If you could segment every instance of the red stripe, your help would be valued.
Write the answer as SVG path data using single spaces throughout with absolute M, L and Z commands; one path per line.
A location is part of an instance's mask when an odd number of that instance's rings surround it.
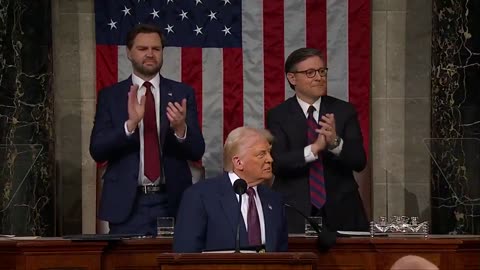
M 365 150 L 368 158 L 369 154 L 369 138 L 370 130 L 369 126 L 370 122 L 370 59 L 371 46 L 370 41 L 370 29 L 371 25 L 370 0 L 349 0 L 348 3 L 348 37 L 349 81 L 349 101 L 354 105 L 357 110 L 363 137 Z
M 306 0 L 306 43 L 307 47 L 317 48 L 323 52 L 325 63 L 327 58 L 326 51 L 327 34 L 326 9 L 326 0 Z
M 263 1 L 263 28 L 264 50 L 263 49 L 264 61 L 264 116 L 268 110 L 285 101 L 285 82 L 283 78 L 285 77 L 284 69 L 278 67 L 283 67 L 284 63 L 284 6 L 283 1 Z
M 314 188 L 322 194 L 326 194 L 325 188 L 324 185 L 323 185 L 312 179 L 310 179 L 310 187 L 313 188 Z
M 243 54 L 241 48 L 223 48 L 223 86 L 224 84 L 223 91 L 224 91 L 223 98 L 224 111 L 223 136 L 224 140 L 230 131 L 238 127 L 243 126 L 243 82 Z M 211 121 L 216 121 L 213 119 L 208 119 Z
M 96 45 L 96 90 L 97 92 L 104 88 L 114 84 L 118 82 L 118 47 L 115 45 Z
M 319 202 L 322 206 L 325 202 L 325 198 L 321 196 L 322 195 L 317 192 L 311 191 L 310 190 L 310 194 L 311 198 L 315 198 L 315 200 Z M 322 194 L 325 196 L 326 198 L 326 194 Z
M 202 48 L 181 48 L 181 78 L 182 82 L 186 83 L 194 88 L 197 108 L 198 115 L 198 119 L 199 123 L 202 123 Z

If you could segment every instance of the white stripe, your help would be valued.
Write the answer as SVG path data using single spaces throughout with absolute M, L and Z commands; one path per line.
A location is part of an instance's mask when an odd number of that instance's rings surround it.
M 264 127 L 263 121 L 264 117 L 264 82 L 263 43 L 263 15 L 263 2 L 258 0 L 254 1 L 242 1 L 242 31 L 243 65 L 243 86 L 244 104 L 243 108 L 244 114 L 244 125 L 261 128 Z
M 328 82 L 328 95 L 333 96 L 348 101 L 348 1 L 327 0 L 327 50 Z
M 306 1 L 302 0 L 284 0 L 284 37 L 285 57 L 285 61 L 289 54 L 295 50 L 306 46 Z M 294 91 L 290 87 L 286 78 L 285 79 L 285 99 L 287 99 L 293 95 L 294 95 Z
M 177 47 L 165 47 L 163 53 L 163 65 L 161 71 L 161 75 L 167 78 L 177 81 L 181 81 L 181 48 Z
M 223 94 L 223 50 L 219 48 L 204 48 L 202 51 L 202 64 L 203 68 L 202 87 L 202 117 L 203 121 L 202 126 L 202 130 L 206 145 L 206 150 L 203 159 L 203 164 L 206 169 L 206 177 L 211 177 L 220 174 L 223 170 Z
M 132 69 L 132 65 L 130 61 L 127 57 L 126 48 L 128 47 L 124 46 L 118 46 L 118 58 L 117 77 L 118 81 L 122 81 L 126 79 L 131 75 L 133 71 Z

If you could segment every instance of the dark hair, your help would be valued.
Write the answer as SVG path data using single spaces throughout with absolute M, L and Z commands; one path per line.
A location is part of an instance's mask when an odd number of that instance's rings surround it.
M 308 58 L 315 56 L 319 57 L 323 62 L 323 55 L 321 51 L 317 49 L 313 48 L 301 48 L 292 52 L 287 58 L 285 62 L 285 74 L 295 71 L 296 64 L 305 60 Z M 294 90 L 294 86 L 289 82 L 290 87 Z
M 132 48 L 134 41 L 134 40 L 139 33 L 157 33 L 159 36 L 162 44 L 162 48 L 166 47 L 165 46 L 165 38 L 161 29 L 155 25 L 147 24 L 137 24 L 127 33 L 126 42 L 127 48 L 130 49 Z

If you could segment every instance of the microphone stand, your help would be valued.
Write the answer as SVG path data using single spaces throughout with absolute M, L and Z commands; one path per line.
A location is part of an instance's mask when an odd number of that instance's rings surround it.
M 287 203 L 284 203 L 285 206 L 292 209 L 297 213 L 303 217 L 311 226 L 314 229 L 317 234 L 317 248 L 321 251 L 327 251 L 336 243 L 336 239 L 337 237 L 336 232 L 332 232 L 325 229 L 323 230 L 320 229 L 317 223 L 312 220 L 306 215 L 295 207 Z
M 237 179 L 234 183 L 233 186 L 234 192 L 239 195 L 239 207 L 237 224 L 236 233 L 235 253 L 240 253 L 240 226 L 242 218 L 241 206 L 242 204 L 242 195 L 246 192 L 247 186 L 247 184 L 245 180 L 241 179 Z

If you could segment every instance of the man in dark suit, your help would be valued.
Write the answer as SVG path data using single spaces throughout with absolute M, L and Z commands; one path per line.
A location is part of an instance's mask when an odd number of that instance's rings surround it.
M 274 159 L 274 176 L 273 189 L 282 192 L 288 201 L 306 214 L 323 217 L 323 225 L 332 230 L 368 230 L 368 224 L 356 182 L 352 171 L 361 171 L 367 165 L 360 127 L 354 107 L 349 103 L 326 95 L 327 69 L 320 51 L 312 48 L 301 48 L 291 53 L 285 63 L 286 78 L 296 95 L 267 112 L 267 127 L 275 137 L 272 149 L 272 155 Z M 287 214 L 289 231 L 299 233 L 304 231 L 304 220 L 289 210 Z
M 173 248 L 175 252 L 200 252 L 206 250 L 233 250 L 236 245 L 236 238 L 237 224 L 240 224 L 240 247 L 265 245 L 265 251 L 287 251 L 288 236 L 284 204 L 280 194 L 273 191 L 261 183 L 272 178 L 272 159 L 270 153 L 272 136 L 268 131 L 245 127 L 241 127 L 234 130 L 228 135 L 224 147 L 224 166 L 226 174 L 197 183 L 185 191 L 180 207 L 175 228 Z M 243 219 L 239 220 L 239 196 L 235 194 L 232 184 L 240 178 L 244 179 L 248 185 L 246 193 L 242 195 L 242 203 L 241 210 Z
M 163 61 L 164 38 L 160 29 L 155 26 L 139 24 L 127 34 L 127 56 L 132 63 L 133 73 L 129 78 L 99 92 L 97 108 L 94 125 L 91 136 L 90 153 L 97 162 L 107 162 L 98 217 L 109 222 L 110 233 L 123 233 L 156 234 L 156 218 L 160 216 L 175 216 L 183 191 L 193 183 L 187 160 L 200 160 L 205 150 L 205 143 L 198 124 L 194 92 L 192 88 L 184 84 L 164 78 L 159 74 Z

